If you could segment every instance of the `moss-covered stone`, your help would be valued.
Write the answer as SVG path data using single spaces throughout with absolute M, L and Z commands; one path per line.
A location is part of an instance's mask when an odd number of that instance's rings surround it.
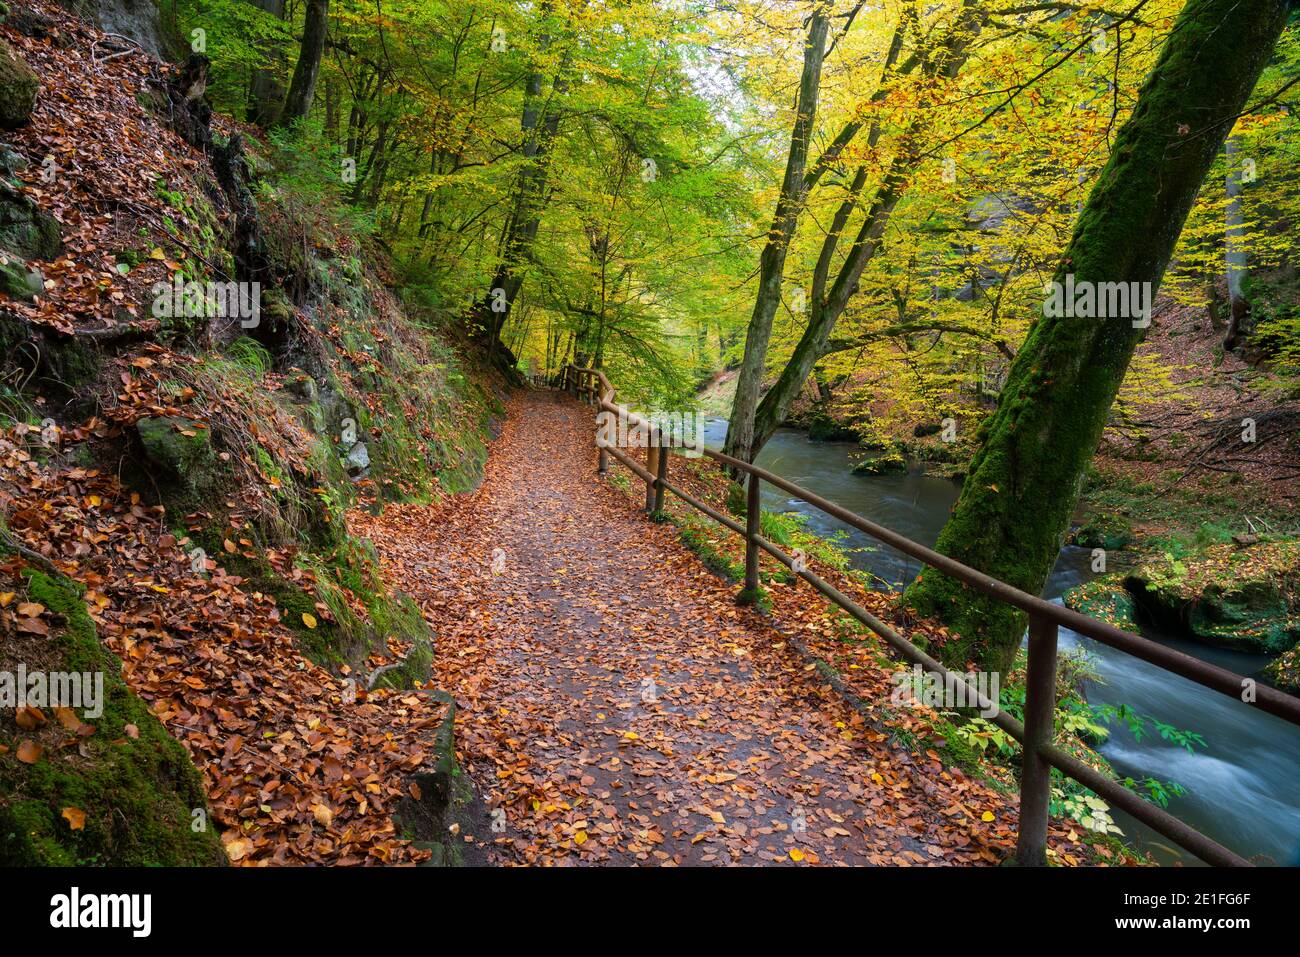
M 808 423 L 808 435 L 811 440 L 832 442 L 837 441 L 857 441 L 859 437 L 857 431 L 838 422 L 824 413 L 812 416 Z
M 1162 628 L 1186 632 L 1211 644 L 1264 653 L 1280 653 L 1300 642 L 1300 541 L 1271 541 L 1243 548 L 1232 545 L 1215 545 L 1182 559 L 1171 554 L 1143 563 L 1125 579 L 1125 587 L 1132 594 L 1141 613 Z
M 454 728 L 456 713 L 455 701 L 445 692 L 435 692 L 434 698 L 447 706 L 447 712 L 435 736 L 434 747 L 435 762 L 432 770 L 413 775 L 407 793 L 397 807 L 394 819 L 400 833 L 416 842 L 416 846 L 432 850 L 432 856 L 426 866 L 441 867 L 476 866 L 487 862 L 482 848 L 491 832 L 491 822 L 486 808 L 469 777 L 462 771 L 456 759 Z M 480 838 L 476 843 L 466 843 L 467 835 Z
M 5 40 L 0 40 L 0 128 L 15 129 L 27 123 L 32 113 L 40 86 L 38 77 L 15 50 Z
M 854 466 L 852 473 L 862 475 L 876 475 L 905 473 L 908 469 L 907 461 L 900 450 L 893 448 L 877 448 L 869 451 L 867 455 Z
M 202 781 L 184 748 L 172 738 L 141 699 L 131 693 L 121 678 L 121 662 L 101 645 L 75 585 L 34 571 L 27 582 L 28 600 L 42 604 L 66 623 L 53 641 L 54 653 L 41 666 L 66 671 L 103 673 L 103 714 L 92 720 L 96 730 L 73 747 L 59 746 L 68 735 L 54 722 L 23 735 L 48 736 L 43 753 L 33 765 L 17 761 L 14 748 L 0 755 L 0 865 L 58 865 L 171 866 L 223 864 L 226 860 L 217 834 L 210 822 Z M 70 808 L 85 813 L 84 826 L 74 830 L 63 811 Z M 0 720 L 4 739 L 19 731 L 11 722 Z
M 1135 604 L 1132 596 L 1124 587 L 1122 575 L 1110 575 L 1076 586 L 1065 593 L 1063 600 L 1066 606 L 1083 614 L 1107 622 L 1127 631 L 1136 632 L 1138 628 L 1135 616 Z
M 44 288 L 43 274 L 38 270 L 30 269 L 24 260 L 0 249 L 0 290 L 16 299 L 33 300 L 43 292 Z
M 1075 529 L 1070 538 L 1071 544 L 1088 548 L 1119 549 L 1131 544 L 1135 539 L 1131 523 L 1123 516 L 1111 514 L 1096 514 L 1089 517 L 1079 528 Z
M 146 453 L 152 461 L 166 468 L 175 476 L 198 482 L 196 474 L 211 468 L 215 460 L 209 431 L 202 424 L 181 417 L 166 416 L 140 419 L 136 424 L 136 429 Z
M 1264 675 L 1280 689 L 1294 695 L 1300 695 L 1300 643 L 1288 651 L 1283 653 L 1267 665 L 1264 670 Z
M 26 259 L 48 260 L 56 258 L 62 250 L 61 229 L 59 222 L 52 216 L 43 210 L 27 195 L 0 179 L 0 247 L 14 256 Z

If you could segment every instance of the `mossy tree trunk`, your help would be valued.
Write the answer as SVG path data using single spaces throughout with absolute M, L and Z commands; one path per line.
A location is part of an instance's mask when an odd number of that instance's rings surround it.
M 1078 222 L 1055 278 L 1060 283 L 1071 273 L 1075 283 L 1151 283 L 1157 289 L 1198 190 L 1273 51 L 1288 16 L 1288 0 L 1190 0 L 1178 18 Z M 993 415 L 984 423 L 960 498 L 939 538 L 937 550 L 1028 592 L 1038 595 L 1055 561 L 1079 493 L 1082 477 L 1102 434 L 1109 411 L 1142 332 L 1129 317 L 1089 318 L 1055 316 L 1038 319 L 1013 364 Z M 976 661 L 987 670 L 1006 670 L 1026 627 L 1024 616 L 929 569 L 905 592 L 904 602 L 923 614 L 938 616 L 963 637 L 944 650 L 949 662 Z
M 303 36 L 300 51 L 284 106 L 277 120 L 277 125 L 288 126 L 298 120 L 306 118 L 311 108 L 327 34 L 328 20 L 328 0 L 308 0 L 305 13 Z
M 564 99 L 569 87 L 567 75 L 573 64 L 573 47 L 568 47 L 560 56 L 550 84 L 550 96 L 545 95 L 544 57 L 538 58 L 527 77 L 521 119 L 521 142 L 519 151 L 524 160 L 512 190 L 509 209 L 500 241 L 501 257 L 488 288 L 471 309 L 471 318 L 483 326 L 490 359 L 513 378 L 516 359 L 501 339 L 521 289 L 550 192 L 551 151 L 558 134 Z M 548 32 L 542 35 L 539 44 L 540 53 L 546 56 L 552 45 L 552 35 Z M 553 15 L 553 3 L 541 7 L 541 22 L 546 23 Z

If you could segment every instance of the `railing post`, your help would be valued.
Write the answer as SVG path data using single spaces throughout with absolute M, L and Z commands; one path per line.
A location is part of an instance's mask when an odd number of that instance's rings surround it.
M 653 430 L 647 438 L 647 471 L 653 476 L 658 472 L 659 466 L 660 450 L 656 444 L 659 436 Z M 655 502 L 655 482 L 651 480 L 646 482 L 646 490 L 645 511 L 653 514 Z
M 745 581 L 739 600 L 741 604 L 751 604 L 757 600 L 759 593 L 759 551 L 758 538 L 761 532 L 761 480 L 757 474 L 750 473 L 747 494 L 745 570 Z
M 665 488 L 664 483 L 667 477 L 669 458 L 669 447 L 660 445 L 657 450 L 656 475 L 655 490 L 651 515 L 658 516 L 663 510 Z M 658 433 L 661 441 L 663 433 Z
M 1039 754 L 1040 746 L 1050 744 L 1053 736 L 1055 699 L 1058 627 L 1055 622 L 1031 613 L 1029 623 L 1028 660 L 1024 714 L 1024 734 L 1020 798 L 1019 829 L 1016 860 L 1023 866 L 1045 866 L 1050 794 L 1050 766 Z

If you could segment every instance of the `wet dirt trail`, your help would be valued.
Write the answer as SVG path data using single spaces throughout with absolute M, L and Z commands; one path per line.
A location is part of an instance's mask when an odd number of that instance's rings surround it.
M 839 698 L 787 643 L 772 619 L 734 604 L 734 587 L 711 573 L 678 541 L 673 526 L 651 522 L 596 470 L 592 410 L 556 393 L 531 391 L 514 397 L 503 432 L 493 445 L 480 489 L 433 506 L 390 506 L 368 530 L 394 583 L 414 594 L 438 635 L 433 678 L 458 702 L 457 753 L 492 812 L 491 832 L 464 837 L 489 844 L 489 857 L 498 863 L 723 864 L 874 864 L 997 863 L 1009 854 L 1014 843 L 1016 803 L 940 763 L 934 752 L 898 746 Z

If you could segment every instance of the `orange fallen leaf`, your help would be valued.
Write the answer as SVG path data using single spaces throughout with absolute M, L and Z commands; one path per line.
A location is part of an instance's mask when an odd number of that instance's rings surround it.
M 61 813 L 63 818 L 67 820 L 72 830 L 79 830 L 84 829 L 86 816 L 85 812 L 78 808 L 74 807 L 65 807 Z
M 39 760 L 43 753 L 43 747 L 39 744 L 29 739 L 24 739 L 20 744 L 18 748 L 17 755 L 18 759 L 24 763 L 30 764 L 34 764 Z

